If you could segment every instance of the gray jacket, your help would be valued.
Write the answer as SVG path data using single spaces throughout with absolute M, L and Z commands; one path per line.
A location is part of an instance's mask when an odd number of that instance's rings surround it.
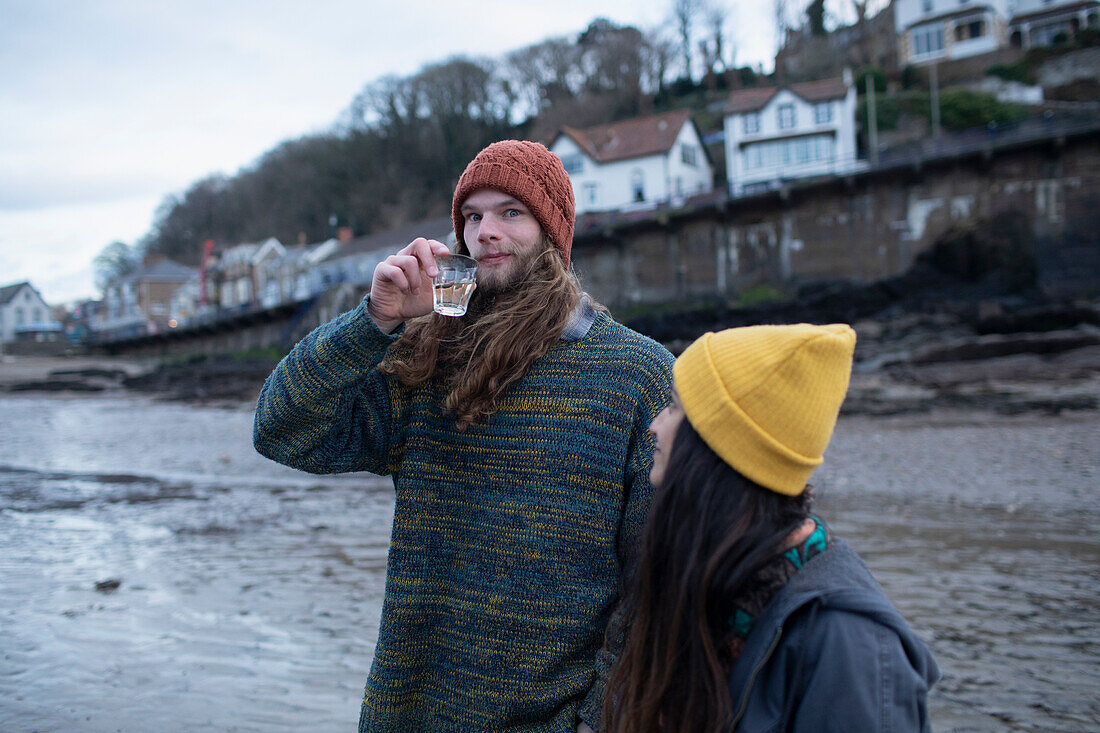
M 734 730 L 755 733 L 766 731 L 841 731 L 848 732 L 931 731 L 927 710 L 927 694 L 941 674 L 929 650 L 892 605 L 857 554 L 842 540 L 834 539 L 828 549 L 808 562 L 779 592 L 757 620 L 730 675 L 729 686 L 735 717 Z

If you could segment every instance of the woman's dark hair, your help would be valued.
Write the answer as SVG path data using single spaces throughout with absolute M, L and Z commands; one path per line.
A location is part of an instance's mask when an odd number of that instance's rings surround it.
M 624 604 L 627 639 L 607 686 L 601 730 L 610 733 L 725 731 L 733 718 L 727 680 L 732 663 L 729 647 L 733 638 L 730 623 L 734 600 L 743 594 L 757 570 L 783 549 L 785 539 L 810 515 L 810 490 L 792 498 L 761 487 L 734 470 L 713 452 L 685 418 L 677 430 L 662 482 L 656 488 L 636 566 L 628 583 Z

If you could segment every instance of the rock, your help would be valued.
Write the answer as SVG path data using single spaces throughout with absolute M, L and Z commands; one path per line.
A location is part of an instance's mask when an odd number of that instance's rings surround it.
M 115 578 L 111 578 L 95 582 L 95 590 L 104 593 L 111 593 L 115 591 L 120 587 L 122 582 L 121 579 Z

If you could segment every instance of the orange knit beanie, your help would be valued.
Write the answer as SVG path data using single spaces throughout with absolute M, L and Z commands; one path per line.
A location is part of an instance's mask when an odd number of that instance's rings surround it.
M 574 228 L 575 206 L 572 185 L 559 157 L 540 143 L 527 141 L 507 140 L 494 143 L 482 150 L 469 164 L 460 178 L 453 197 L 452 215 L 459 252 L 469 254 L 463 238 L 464 221 L 460 211 L 462 204 L 476 190 L 493 189 L 514 197 L 529 209 L 563 257 L 565 264 L 569 267 Z

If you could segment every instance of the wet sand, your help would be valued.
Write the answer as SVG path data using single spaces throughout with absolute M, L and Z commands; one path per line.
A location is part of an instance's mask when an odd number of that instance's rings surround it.
M 128 396 L 0 396 L 0 725 L 3 731 L 133 731 L 201 729 L 227 731 L 352 730 L 377 631 L 392 508 L 390 483 L 368 475 L 314 477 L 275 465 L 251 450 L 251 409 L 183 406 Z M 931 701 L 935 730 L 1077 731 L 1100 728 L 1100 537 L 1096 534 L 1099 413 L 1087 411 L 1050 417 L 941 412 L 896 418 L 843 417 L 824 467 L 814 478 L 821 514 L 860 552 L 906 618 L 931 646 L 945 674 Z M 96 582 L 119 579 L 118 589 L 98 591 Z

